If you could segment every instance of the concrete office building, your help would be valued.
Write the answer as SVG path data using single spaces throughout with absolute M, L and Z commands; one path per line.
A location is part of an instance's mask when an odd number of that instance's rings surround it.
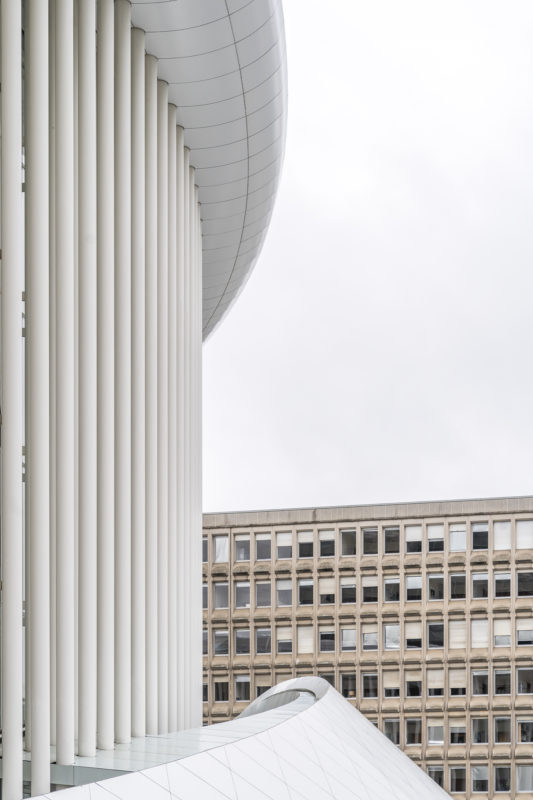
M 1 0 L 1 561 L 2 798 L 20 800 L 24 793 L 41 794 L 58 785 L 103 778 L 116 743 L 123 753 L 132 739 L 182 729 L 201 722 L 201 490 L 201 346 L 239 293 L 260 251 L 272 211 L 283 155 L 286 109 L 285 51 L 281 0 L 166 0 L 162 3 L 115 0 Z
M 445 789 L 457 798 L 533 798 L 533 497 L 234 513 L 204 515 L 204 722 L 227 720 L 272 686 L 291 677 L 317 675 L 327 680 Z

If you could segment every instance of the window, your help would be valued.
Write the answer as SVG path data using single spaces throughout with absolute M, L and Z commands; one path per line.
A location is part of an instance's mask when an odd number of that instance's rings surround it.
M 472 573 L 472 599 L 481 598 L 488 598 L 488 573 Z
M 516 788 L 517 792 L 533 792 L 533 766 L 519 765 L 516 767 L 517 773 L 517 779 Z
M 444 742 L 444 725 L 443 718 L 439 717 L 429 717 L 427 720 L 427 737 L 428 745 L 443 744 Z
M 444 597 L 444 579 L 443 575 L 439 574 L 430 574 L 428 577 L 428 601 L 437 600 L 442 600 Z
M 378 580 L 377 576 L 364 576 L 362 579 L 363 603 L 377 602 L 378 598 Z
M 300 531 L 297 533 L 298 547 L 298 558 L 313 558 L 313 531 Z
M 267 560 L 271 559 L 271 537 L 270 533 L 261 533 L 255 535 L 256 553 L 256 560 Z
M 319 578 L 319 601 L 321 605 L 330 604 L 335 604 L 335 578 Z
M 383 730 L 384 735 L 390 740 L 393 744 L 398 745 L 400 744 L 400 722 L 399 718 L 386 718 L 383 722 L 384 725 Z
M 476 523 L 472 523 L 472 550 L 488 550 L 488 522 L 480 522 Z
M 250 700 L 250 680 L 249 676 L 242 676 L 240 675 L 235 677 L 235 702 L 244 702 Z
M 500 670 L 496 669 L 494 672 L 494 695 L 511 695 L 511 674 L 510 670 Z
M 228 582 L 218 582 L 213 584 L 214 602 L 214 609 L 228 608 Z
M 422 674 L 420 670 L 407 670 L 405 673 L 405 678 L 406 690 L 405 688 L 406 697 L 420 697 L 422 694 Z
M 378 650 L 378 628 L 377 624 L 371 623 L 369 624 L 362 624 L 362 644 L 363 650 Z
M 273 688 L 269 685 L 256 685 L 256 698 L 260 697 L 261 695 L 265 693 L 271 688 Z
M 444 524 L 440 523 L 438 524 L 428 524 L 427 528 L 428 544 L 428 552 L 439 552 L 444 550 Z
M 312 626 L 299 626 L 297 628 L 297 634 L 298 654 L 310 654 L 314 653 L 314 630 Z
M 203 538 L 202 536 L 202 562 L 207 564 L 208 560 L 208 538 L 204 536 Z
M 341 546 L 341 556 L 356 556 L 356 530 L 340 530 Z
M 511 788 L 511 773 L 510 766 L 496 766 L 494 772 L 494 788 L 495 792 L 510 792 Z
M 466 718 L 457 718 L 451 717 L 449 720 L 449 727 L 450 745 L 459 744 L 466 744 Z
M 280 626 L 276 628 L 277 646 L 277 654 L 288 654 L 292 653 L 292 628 L 289 626 Z
M 533 617 L 520 617 L 516 619 L 517 631 L 517 646 L 533 646 Z
M 494 521 L 493 526 L 494 550 L 502 550 L 511 549 L 511 525 L 510 521 Z
M 454 524 L 450 524 L 449 529 L 449 548 L 451 552 L 464 552 L 466 549 L 466 525 L 462 523 L 456 523 Z
M 203 682 L 202 687 L 202 700 L 204 703 L 208 702 L 208 684 Z
M 384 624 L 384 648 L 387 650 L 400 650 L 400 624 Z
M 417 553 L 422 551 L 422 527 L 419 525 L 405 525 L 406 553 Z
M 386 578 L 384 581 L 384 586 L 385 602 L 398 602 L 400 598 L 400 582 L 399 575 L 391 578 Z
M 427 774 L 436 784 L 442 788 L 444 787 L 444 769 L 442 765 L 433 765 L 427 767 Z
M 208 631 L 207 629 L 203 629 L 202 634 L 202 654 L 204 655 L 208 655 Z
M 234 583 L 235 595 L 235 608 L 250 608 L 250 582 L 238 582 L 240 581 Z
M 472 718 L 472 744 L 488 744 L 488 717 L 482 717 L 480 718 Z
M 354 576 L 350 577 L 341 577 L 340 581 L 341 591 L 341 604 L 356 603 L 356 580 Z
M 450 696 L 462 696 L 466 695 L 467 676 L 466 669 L 453 668 L 449 670 L 449 676 Z
M 214 547 L 214 562 L 219 563 L 228 562 L 228 535 L 217 535 L 213 537 Z
M 208 608 L 208 584 L 204 583 L 203 585 L 202 583 L 202 607 L 204 610 Z
M 428 648 L 433 649 L 440 648 L 444 647 L 444 623 L 428 623 Z
M 384 528 L 384 550 L 385 554 L 395 554 L 400 552 L 400 531 L 398 527 Z
M 472 670 L 472 694 L 479 696 L 483 695 L 488 695 L 488 670 Z
M 363 529 L 363 555 L 377 555 L 378 551 L 378 532 L 376 528 L 372 529 Z
M 406 721 L 406 745 L 412 745 L 421 744 L 421 722 L 420 718 L 407 718 Z
M 235 561 L 250 561 L 250 536 L 247 534 L 239 534 L 235 536 L 234 545 L 235 557 Z
M 276 601 L 278 607 L 292 606 L 292 579 L 278 579 L 276 582 L 276 592 L 277 596 Z
M 334 627 L 324 626 L 319 626 L 319 648 L 320 652 L 335 652 L 335 631 Z
M 378 698 L 378 677 L 377 673 L 363 673 L 362 679 L 363 697 L 366 698 Z
M 332 530 L 319 531 L 319 553 L 320 557 L 333 557 L 335 554 L 335 532 Z
M 505 743 L 511 743 L 511 718 L 506 716 L 504 717 L 494 717 L 494 744 Z
M 488 619 L 473 619 L 471 622 L 471 648 L 488 648 L 489 644 L 489 632 Z
M 214 686 L 215 694 L 214 698 L 215 702 L 228 702 L 229 696 L 229 686 L 227 681 L 215 681 Z
M 533 548 L 533 520 L 516 520 L 516 539 L 517 543 L 516 545 L 517 549 L 529 549 Z
M 465 599 L 466 593 L 466 575 L 463 573 L 452 573 L 450 576 L 450 599 Z
M 236 655 L 246 654 L 250 654 L 250 629 L 235 629 L 235 651 Z
M 395 697 L 399 697 L 400 693 L 400 675 L 399 670 L 385 670 L 382 675 L 384 694 L 384 698 Z
M 298 601 L 300 605 L 313 605 L 313 579 L 298 579 Z
M 356 628 L 341 628 L 341 651 L 346 652 L 356 651 Z
M 217 656 L 224 655 L 228 655 L 228 630 L 214 630 L 214 655 Z
M 334 674 L 324 673 L 320 673 L 319 676 L 320 677 L 325 680 L 334 688 L 335 688 L 335 678 Z
M 405 625 L 406 649 L 420 649 L 422 642 L 422 622 L 406 622 Z
M 511 593 L 511 573 L 494 573 L 494 594 L 496 598 L 505 597 L 510 597 Z
M 341 673 L 341 693 L 343 697 L 348 698 L 356 698 L 356 677 L 355 673 Z
M 533 718 L 527 719 L 518 719 L 518 743 L 533 743 Z
M 427 694 L 429 697 L 442 696 L 444 695 L 444 669 L 427 669 Z
M 422 596 L 422 577 L 418 575 L 419 576 L 406 576 L 406 601 L 417 601 L 421 600 Z
M 262 581 L 260 582 L 256 582 L 256 607 L 270 607 L 271 603 L 271 581 Z
M 533 596 L 533 572 L 517 572 L 517 597 L 526 597 Z
M 292 532 L 278 532 L 276 535 L 277 555 L 277 559 L 292 559 Z
M 466 793 L 466 767 L 450 767 L 450 793 Z
M 533 668 L 517 668 L 517 694 L 533 694 Z
M 472 784 L 472 792 L 488 792 L 488 766 L 484 765 L 471 766 Z
M 493 623 L 494 629 L 494 647 L 509 647 L 511 644 L 511 623 L 510 619 L 502 619 L 496 618 Z
M 463 620 L 449 620 L 449 649 L 466 649 L 466 620 L 462 619 Z
M 256 654 L 271 654 L 271 628 L 259 628 L 255 630 L 256 650 Z

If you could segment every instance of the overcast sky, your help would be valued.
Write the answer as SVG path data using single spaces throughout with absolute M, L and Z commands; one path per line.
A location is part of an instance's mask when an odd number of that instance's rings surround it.
M 204 509 L 214 511 L 514 495 L 533 492 L 533 4 L 530 0 L 434 0 L 284 0 L 289 82 L 288 134 L 283 175 L 269 233 L 254 272 L 233 308 L 204 347 Z

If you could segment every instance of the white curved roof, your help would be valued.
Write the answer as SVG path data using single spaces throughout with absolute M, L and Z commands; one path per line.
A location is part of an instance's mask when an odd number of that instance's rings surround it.
M 254 701 L 240 717 L 233 721 L 168 735 L 137 740 L 102 754 L 120 764 L 127 752 L 140 748 L 157 766 L 70 789 L 50 796 L 60 800 L 63 794 L 70 800 L 145 800 L 274 800 L 443 800 L 451 797 L 444 791 L 331 686 L 322 678 L 306 677 L 283 682 Z M 77 759 L 77 770 L 91 759 Z
M 185 142 L 191 151 L 191 163 L 195 168 L 201 206 L 203 241 L 203 322 L 204 338 L 213 330 L 244 284 L 258 256 L 270 219 L 282 163 L 285 136 L 287 83 L 282 8 L 279 0 L 132 0 L 132 23 L 146 31 L 146 51 L 158 57 L 158 76 L 169 83 L 169 100 L 178 107 L 178 122 L 185 128 Z

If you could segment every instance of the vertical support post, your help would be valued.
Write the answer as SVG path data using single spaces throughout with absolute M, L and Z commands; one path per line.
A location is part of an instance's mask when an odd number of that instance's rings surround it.
M 96 259 L 97 233 L 96 204 L 96 9 L 95 0 L 82 0 L 78 10 L 78 178 L 79 227 L 78 244 L 79 271 L 78 286 L 79 330 L 79 393 L 78 397 L 79 433 L 79 492 L 78 642 L 78 754 L 91 757 L 96 752 L 97 590 L 97 446 L 97 291 Z
M 144 31 L 134 28 L 132 34 L 132 326 L 132 569 L 132 736 L 143 737 L 146 731 L 145 604 L 145 526 L 146 522 L 145 483 L 145 38 Z
M 131 7 L 128 0 L 116 0 L 115 7 L 115 741 L 126 744 L 131 738 Z
M 22 26 L 20 0 L 3 0 L 1 8 L 1 64 L 2 84 L 1 101 L 2 123 L 1 150 L 1 197 L 2 249 L 1 294 L 2 414 L 1 482 L 2 494 L 1 520 L 2 568 L 2 694 L 3 796 L 9 800 L 18 800 L 22 795 L 22 697 L 23 659 L 22 655 L 23 545 L 22 455 L 24 404 L 22 342 L 22 296 L 24 277 L 23 214 L 21 157 L 22 139 L 22 56 L 21 52 Z
M 157 81 L 157 140 L 158 211 L 157 220 L 158 252 L 157 265 L 157 342 L 158 353 L 157 362 L 158 409 L 157 432 L 158 454 L 158 726 L 160 735 L 168 732 L 168 83 Z

